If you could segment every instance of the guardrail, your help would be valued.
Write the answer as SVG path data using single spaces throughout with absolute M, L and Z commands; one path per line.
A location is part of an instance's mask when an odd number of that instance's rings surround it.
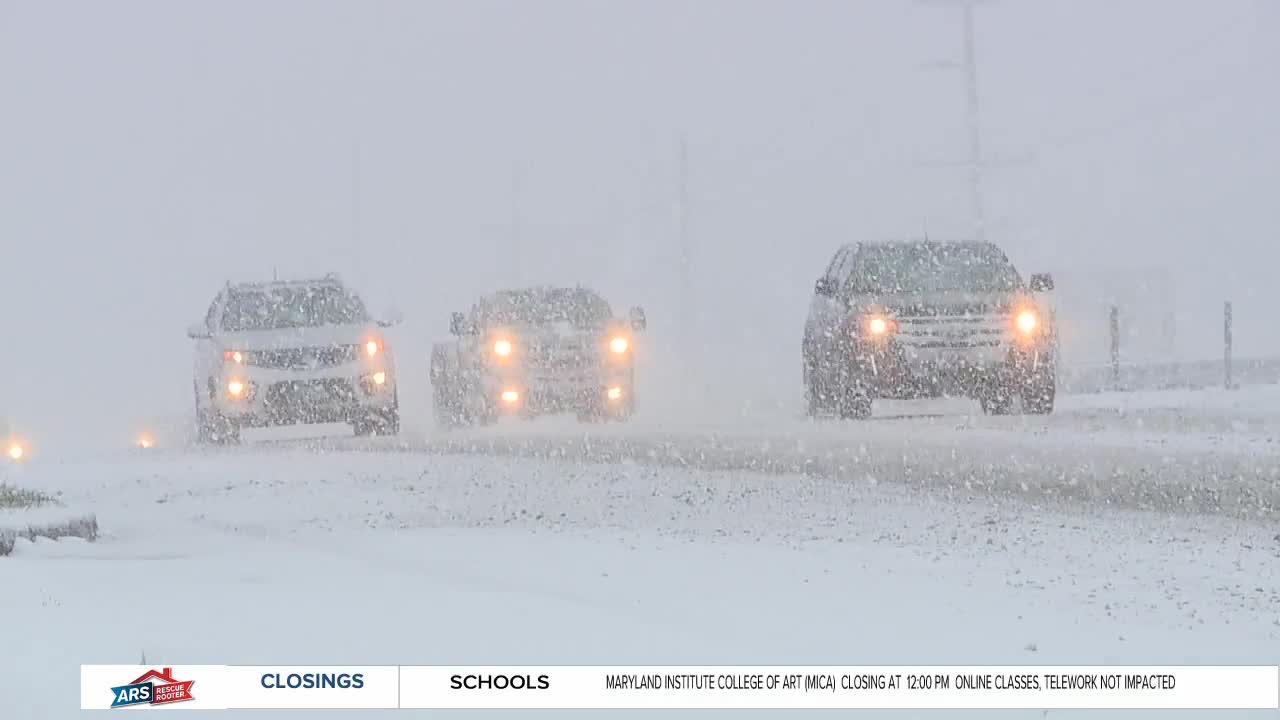
M 1059 368 L 1059 389 L 1066 393 L 1079 394 L 1118 391 L 1183 389 L 1197 389 L 1280 383 L 1280 358 L 1231 359 L 1229 364 L 1226 358 L 1217 360 L 1150 362 L 1107 362 L 1076 364 Z

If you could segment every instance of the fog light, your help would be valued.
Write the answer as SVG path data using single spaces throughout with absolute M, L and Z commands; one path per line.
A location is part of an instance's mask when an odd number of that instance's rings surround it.
M 373 378 L 374 383 L 380 386 L 385 384 L 386 380 L 386 373 L 382 371 L 374 373 Z
M 516 390 L 504 390 L 500 396 L 502 401 L 509 404 L 513 404 L 519 401 L 520 395 Z
M 227 385 L 227 390 L 230 395 L 234 397 L 239 397 L 244 393 L 245 387 L 244 383 L 237 379 L 231 379 Z
M 614 401 L 621 399 L 622 395 L 622 389 L 619 387 L 612 387 L 607 389 L 607 396 L 609 400 Z

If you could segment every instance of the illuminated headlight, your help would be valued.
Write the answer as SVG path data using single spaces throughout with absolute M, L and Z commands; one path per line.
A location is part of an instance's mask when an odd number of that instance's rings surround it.
M 510 389 L 502 392 L 500 397 L 503 402 L 509 404 L 514 404 L 518 402 L 520 398 L 519 392 Z
M 232 378 L 227 385 L 227 392 L 233 397 L 239 398 L 244 394 L 246 387 L 244 383 L 241 380 Z
M 1033 311 L 1027 310 L 1023 310 L 1016 315 L 1015 320 L 1015 324 L 1018 330 L 1024 334 L 1030 334 L 1035 331 L 1038 326 L 1038 317 Z
M 607 391 L 607 396 L 610 401 L 616 401 L 622 398 L 622 387 L 610 387 Z
M 864 320 L 863 327 L 867 335 L 875 337 L 883 337 L 893 332 L 895 325 L 891 319 L 881 315 L 871 315 Z
M 493 352 L 500 357 L 507 357 L 511 355 L 513 349 L 512 344 L 509 340 L 501 339 L 494 342 L 493 347 Z
M 381 348 L 379 342 L 375 340 L 369 340 L 365 345 L 366 354 L 371 357 L 377 355 Z
M 14 442 L 9 445 L 7 452 L 8 457 L 13 461 L 19 461 L 25 456 L 25 448 L 20 443 Z
M 375 384 L 380 386 L 385 384 L 387 379 L 386 372 L 380 371 L 373 374 L 372 379 Z
M 609 343 L 609 348 L 612 353 L 617 354 L 621 354 L 626 353 L 629 349 L 629 342 L 627 338 L 622 336 L 618 336 L 611 339 Z
M 140 436 L 137 443 L 139 448 L 144 449 L 149 449 L 153 447 L 153 441 L 148 435 Z

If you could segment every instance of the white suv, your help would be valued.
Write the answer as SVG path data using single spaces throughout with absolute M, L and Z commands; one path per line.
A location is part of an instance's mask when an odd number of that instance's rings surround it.
M 394 361 L 380 329 L 399 322 L 396 317 L 374 322 L 359 297 L 332 274 L 322 279 L 227 285 L 211 303 L 204 321 L 190 327 L 187 334 L 196 341 L 193 385 L 199 441 L 207 443 L 237 443 L 241 427 L 349 422 L 357 435 L 394 435 L 400 430 Z

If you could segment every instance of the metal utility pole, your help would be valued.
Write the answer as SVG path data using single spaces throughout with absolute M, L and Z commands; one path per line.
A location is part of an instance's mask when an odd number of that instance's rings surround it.
M 680 306 L 677 310 L 680 320 L 680 343 L 682 351 L 686 353 L 692 352 L 693 328 L 697 326 L 694 320 L 691 273 L 692 251 L 688 227 L 688 151 L 686 138 L 681 135 L 678 145 L 678 196 L 677 200 L 679 256 L 678 264 L 679 300 Z M 686 354 L 686 359 L 693 356 Z
M 986 229 L 982 182 L 982 171 L 984 160 L 981 139 L 979 102 L 974 24 L 974 0 L 965 0 L 963 4 L 963 30 L 964 38 L 963 61 L 966 89 L 966 111 L 969 140 L 969 159 L 971 208 L 975 239 L 979 241 L 985 240 Z
M 520 170 L 518 163 L 513 161 L 511 171 L 510 218 L 510 223 L 508 245 L 508 257 L 500 259 L 510 268 L 512 287 L 519 287 L 523 278 L 521 251 L 521 229 L 520 202 L 521 183 Z
M 966 122 L 968 141 L 968 156 L 963 163 L 969 170 L 969 190 L 974 239 L 981 241 L 986 239 L 986 222 L 983 189 L 983 170 L 987 163 L 981 137 L 980 97 L 978 87 L 977 57 L 975 31 L 975 6 L 984 0 L 918 0 L 923 3 L 936 6 L 952 6 L 959 5 L 962 12 L 962 58 L 959 66 L 964 74 L 966 106 Z M 932 67 L 956 67 L 954 62 L 930 63 Z

